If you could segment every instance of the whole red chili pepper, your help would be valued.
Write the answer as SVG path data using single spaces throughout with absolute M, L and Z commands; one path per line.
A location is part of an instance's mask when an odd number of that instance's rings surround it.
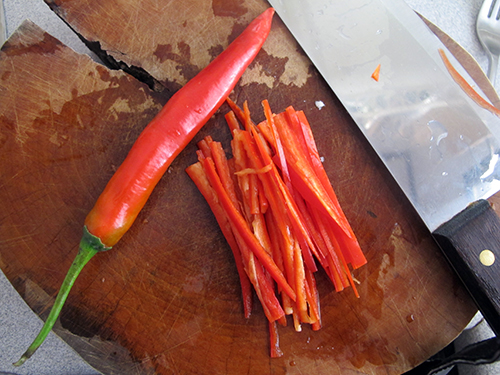
M 145 204 L 154 188 L 172 162 L 226 99 L 247 67 L 251 63 L 269 34 L 274 10 L 269 8 L 254 20 L 223 52 L 173 96 L 139 136 L 124 161 L 112 177 L 85 220 L 83 234 L 78 253 L 64 280 L 48 318 L 37 337 L 15 365 L 22 365 L 41 345 L 52 328 L 79 273 L 91 258 L 99 252 L 107 250 L 114 246 L 130 227 Z

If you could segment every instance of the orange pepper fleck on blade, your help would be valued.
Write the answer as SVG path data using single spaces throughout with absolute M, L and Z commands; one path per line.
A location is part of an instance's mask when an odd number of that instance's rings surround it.
M 373 72 L 371 76 L 371 78 L 378 82 L 379 80 L 381 64 L 378 64 L 374 71 Z

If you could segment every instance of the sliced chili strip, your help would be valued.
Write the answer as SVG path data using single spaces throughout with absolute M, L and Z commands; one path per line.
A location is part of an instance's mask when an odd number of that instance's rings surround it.
M 313 272 L 310 270 L 306 269 L 306 278 L 307 282 L 306 286 L 307 286 L 306 290 L 308 294 L 308 298 L 310 305 L 311 314 L 314 318 L 315 321 L 312 324 L 313 330 L 319 330 L 321 327 L 321 322 L 320 305 L 319 294 Z
M 460 74 L 453 66 L 443 50 L 439 49 L 439 53 L 448 71 L 457 84 L 459 85 L 466 94 L 480 106 L 496 115 L 496 116 L 500 117 L 500 110 L 491 104 L 482 97 Z
M 295 282 L 295 289 L 297 296 L 296 303 L 298 315 L 301 322 L 306 323 L 312 323 L 308 315 L 307 299 L 306 290 L 306 284 L 304 264 L 300 247 L 297 242 L 294 247 L 294 260 Z
M 246 101 L 241 109 L 228 98 L 231 109 L 226 118 L 233 137 L 231 143 L 233 158 L 227 161 L 221 146 L 209 139 L 200 146 L 210 148 L 209 152 L 200 152 L 200 160 L 228 221 L 236 242 L 240 249 L 243 267 L 262 305 L 269 324 L 270 352 L 272 358 L 284 355 L 279 346 L 277 324 L 287 326 L 286 315 L 291 317 L 295 331 L 301 331 L 304 323 L 310 324 L 312 330 L 318 330 L 322 327 L 319 295 L 314 274 L 317 270 L 316 262 L 322 266 L 337 291 L 352 286 L 355 296 L 359 297 L 350 268 L 357 268 L 367 262 L 349 223 L 340 205 L 323 166 L 310 126 L 304 114 L 290 106 L 282 113 L 273 114 L 268 101 L 264 100 L 262 104 L 266 120 L 255 125 L 251 118 L 249 107 Z M 224 180 L 238 180 L 234 185 L 234 199 L 230 199 L 224 189 Z M 221 158 L 221 162 L 215 162 L 211 159 Z
M 254 283 L 254 287 L 259 299 L 260 300 L 266 316 L 268 320 L 272 322 L 278 320 L 284 316 L 285 314 L 275 294 L 273 285 L 270 277 L 264 271 L 262 264 L 257 259 L 257 257 L 252 257 L 253 267 L 254 265 L 257 280 Z
M 228 97 L 227 96 L 226 101 L 229 105 L 231 109 L 234 113 L 237 119 L 243 124 L 245 123 L 245 118 L 244 111 L 232 100 Z
M 263 104 L 264 112 L 267 120 L 268 128 L 270 129 L 269 136 L 272 140 L 272 145 L 274 146 L 275 150 L 278 160 L 278 165 L 280 169 L 286 186 L 291 190 L 291 182 L 290 177 L 288 171 L 288 166 L 285 155 L 282 143 L 274 121 L 274 116 L 267 100 L 264 100 L 262 104 Z
M 234 129 L 240 129 L 240 125 L 239 124 L 235 114 L 234 111 L 229 111 L 225 116 L 225 118 L 231 132 L 231 134 Z
M 262 247 L 253 234 L 244 219 L 233 205 L 230 199 L 224 190 L 215 169 L 213 162 L 210 158 L 206 158 L 203 165 L 210 183 L 214 189 L 216 191 L 221 203 L 224 208 L 229 219 L 239 230 L 239 232 L 252 251 L 272 276 L 275 281 L 279 284 L 282 289 L 293 300 L 297 299 L 294 291 L 287 282 L 283 275 L 272 259 Z
M 282 351 L 279 344 L 279 338 L 278 329 L 277 325 L 275 321 L 267 323 L 269 324 L 270 349 L 270 354 L 271 358 L 277 358 L 282 357 L 284 353 Z
M 210 185 L 202 166 L 203 165 L 199 162 L 188 167 L 186 171 L 197 187 L 209 205 L 220 227 L 222 232 L 232 251 L 237 269 L 240 281 L 244 311 L 244 317 L 249 318 L 252 310 L 252 291 L 250 281 L 244 269 L 241 252 L 232 231 L 230 224 L 224 211 L 218 200 L 217 195 L 214 190 Z
M 302 111 L 298 111 L 297 115 L 300 121 L 301 126 L 314 170 L 320 180 L 322 185 L 330 197 L 332 203 L 336 206 L 338 211 L 346 223 L 350 233 L 349 240 L 347 239 L 349 251 L 346 257 L 352 265 L 355 270 L 366 263 L 366 259 L 353 232 L 341 207 L 324 168 L 315 143 L 310 126 L 307 119 Z
M 224 151 L 220 142 L 213 142 L 213 141 L 209 143 L 209 147 L 211 154 L 211 156 L 214 161 L 217 171 L 222 183 L 234 206 L 238 208 L 238 202 L 231 173 L 227 159 Z
M 275 115 L 275 122 L 282 138 L 289 167 L 294 168 L 297 173 L 300 177 L 301 182 L 301 186 L 305 186 L 310 192 L 311 197 L 315 196 L 316 201 L 322 205 L 336 223 L 348 236 L 352 236 L 352 232 L 350 226 L 339 209 L 339 206 L 333 205 L 329 196 L 313 171 L 304 154 L 301 141 L 297 140 L 297 135 L 295 135 L 287 125 L 287 120 L 284 114 Z M 303 195 L 306 200 L 307 196 Z
M 266 165 L 271 163 L 273 167 L 269 173 L 272 179 L 272 183 L 274 184 L 274 189 L 278 188 L 281 193 L 287 208 L 284 212 L 287 212 L 291 223 L 295 229 L 297 238 L 301 244 L 303 253 L 304 251 L 305 260 L 309 268 L 313 270 L 317 270 L 311 254 L 311 247 L 315 247 L 307 232 L 307 229 L 303 222 L 295 202 L 290 192 L 286 187 L 277 170 L 273 163 L 271 158 L 268 154 L 264 152 L 260 138 L 254 138 L 256 142 L 257 150 L 252 150 L 252 153 L 256 154 L 260 150 L 260 155 Z M 250 142 L 246 142 L 245 147 L 250 148 L 251 146 Z M 258 162 L 258 158 L 254 158 L 253 161 Z

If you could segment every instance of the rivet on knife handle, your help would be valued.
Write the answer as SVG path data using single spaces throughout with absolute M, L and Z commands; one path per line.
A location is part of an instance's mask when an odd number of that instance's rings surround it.
M 499 337 L 500 329 L 500 262 L 494 260 L 500 256 L 500 220 L 487 200 L 481 200 L 471 205 L 452 219 L 438 228 L 433 234 L 445 255 L 460 277 L 495 334 Z

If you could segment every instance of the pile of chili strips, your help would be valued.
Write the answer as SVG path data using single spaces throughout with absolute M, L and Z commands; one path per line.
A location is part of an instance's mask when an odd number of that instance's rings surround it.
M 292 315 L 294 329 L 301 332 L 301 324 L 308 323 L 314 331 L 321 328 L 320 304 L 314 273 L 318 270 L 317 263 L 323 268 L 338 292 L 351 285 L 355 295 L 359 297 L 349 266 L 356 269 L 365 264 L 366 260 L 355 236 L 341 208 L 321 161 L 310 126 L 303 112 L 289 107 L 282 113 L 273 114 L 266 99 L 262 103 L 266 120 L 256 125 L 252 120 L 247 102 L 240 108 L 232 100 L 228 99 L 231 110 L 225 117 L 232 134 L 232 158 L 227 158 L 221 144 L 207 137 L 198 143 L 198 162 L 185 169 L 208 203 L 233 253 L 241 285 L 245 318 L 249 318 L 252 308 L 252 285 L 269 322 L 271 358 L 284 355 L 280 349 L 277 324 L 287 325 L 287 315 Z

